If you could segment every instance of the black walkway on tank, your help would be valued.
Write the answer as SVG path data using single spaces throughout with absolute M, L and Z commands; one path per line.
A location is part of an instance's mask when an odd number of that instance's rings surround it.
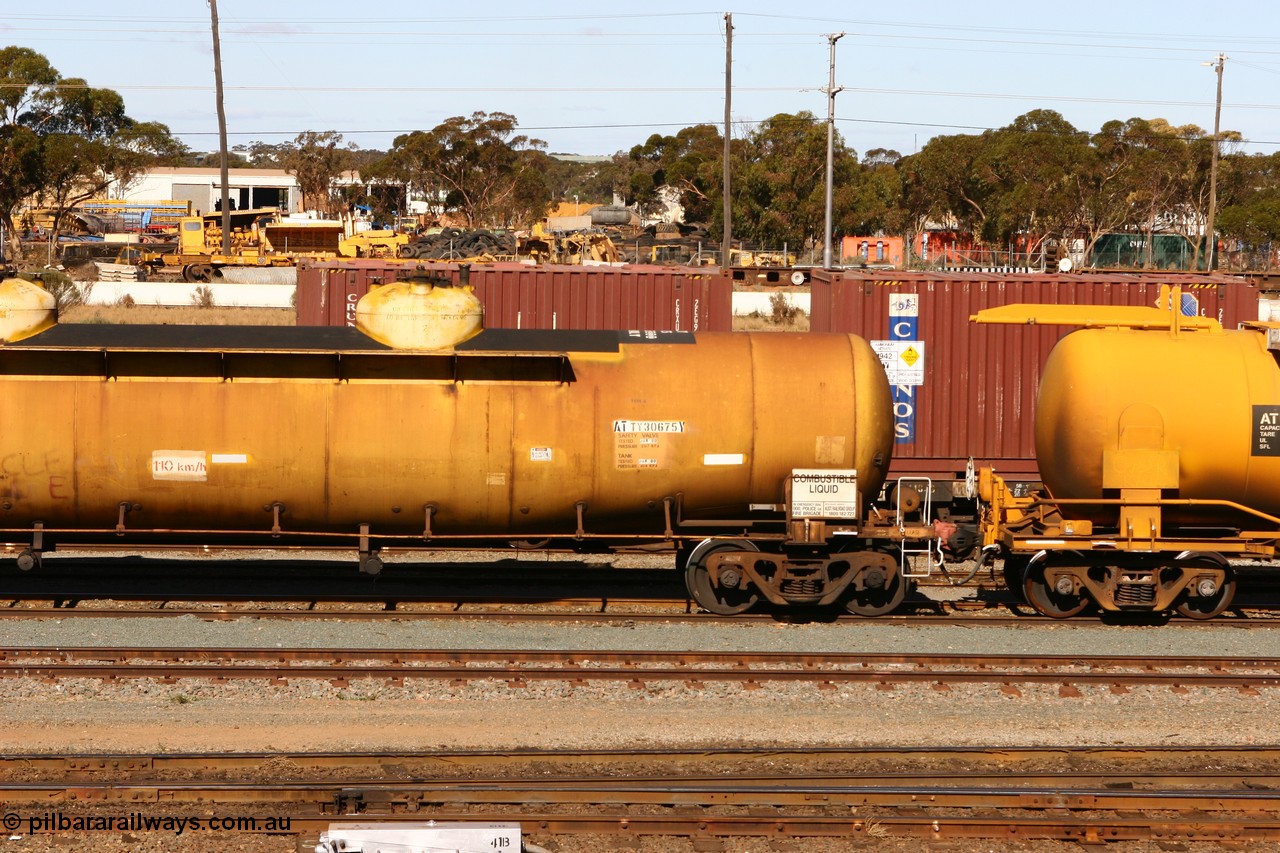
M 236 350 L 332 351 L 387 350 L 391 349 L 348 327 L 303 327 L 283 326 L 59 324 L 24 341 L 6 344 L 6 348 L 42 348 L 110 350 Z
M 0 376 L 139 378 L 203 377 L 224 380 L 249 379 L 434 382 L 540 382 L 563 383 L 576 381 L 572 353 L 617 353 L 622 343 L 694 343 L 692 333 L 632 332 L 577 330 L 486 330 L 451 351 L 395 350 L 347 327 L 227 326 L 65 324 L 19 342 L 0 346 Z
M 350 327 L 235 326 L 221 325 L 143 325 L 59 324 L 40 334 L 3 347 L 26 349 L 225 351 L 346 352 L 395 352 L 391 348 Z M 693 344 L 696 336 L 688 332 L 668 332 L 591 330 L 487 329 L 455 348 L 460 353 L 521 353 L 617 352 L 621 344 Z
M 496 352 L 513 351 L 536 352 L 618 352 L 620 344 L 646 344 L 651 343 L 674 344 L 691 344 L 695 342 L 695 335 L 689 332 L 649 331 L 581 330 L 501 329 L 485 329 L 480 334 L 455 348 L 459 351 L 487 351 Z

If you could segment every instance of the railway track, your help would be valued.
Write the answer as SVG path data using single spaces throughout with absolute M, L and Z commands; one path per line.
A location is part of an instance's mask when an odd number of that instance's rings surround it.
M 362 678 L 402 685 L 406 679 L 437 679 L 459 687 L 478 680 L 502 680 L 515 689 L 550 680 L 576 686 L 617 681 L 639 689 L 658 682 L 676 682 L 697 690 L 712 682 L 733 683 L 750 690 L 771 684 L 806 683 L 825 690 L 848 684 L 870 684 L 889 691 L 897 684 L 928 683 L 940 690 L 963 684 L 997 685 L 1006 694 L 1019 696 L 1018 685 L 1053 685 L 1065 696 L 1079 695 L 1080 687 L 1104 687 L 1120 694 L 1133 687 L 1154 686 L 1184 692 L 1192 688 L 1226 688 L 1252 695 L 1263 689 L 1280 687 L 1280 659 L 1261 657 L 1186 657 L 1041 655 L 1003 656 L 961 654 L 705 652 L 578 650 L 359 649 L 17 647 L 0 649 L 0 678 L 73 679 L 242 680 L 325 680 L 342 687 Z
M 0 573 L 0 619 L 190 616 L 208 621 L 252 617 L 268 619 L 423 620 L 470 618 L 539 621 L 610 621 L 621 618 L 637 621 L 707 621 L 725 618 L 701 612 L 688 597 L 677 572 L 651 566 L 665 556 L 649 554 L 615 555 L 598 564 L 578 555 L 558 555 L 568 559 L 544 561 L 479 552 L 480 560 L 466 562 L 398 564 L 375 581 L 354 575 L 347 561 L 304 559 L 290 553 L 278 558 L 239 560 L 114 557 L 108 559 L 71 556 L 48 560 L 43 571 L 26 574 Z M 869 620 L 877 624 L 928 625 L 980 622 L 985 625 L 1024 626 L 1054 622 L 1019 603 L 997 578 L 981 573 L 968 586 L 954 587 L 941 575 L 927 580 L 894 615 Z M 1157 614 L 1080 614 L 1070 624 L 1156 624 L 1185 629 L 1229 625 L 1246 628 L 1272 625 L 1280 619 L 1280 588 L 1263 572 L 1251 567 L 1250 589 L 1241 593 L 1235 607 L 1215 619 L 1202 621 Z M 855 618 L 838 610 L 774 613 L 764 606 L 761 611 L 729 617 L 736 621 L 818 621 Z M 954 568 L 955 578 L 967 576 Z
M 103 599 L 29 600 L 0 597 L 0 620 L 60 620 L 162 618 L 188 617 L 213 623 L 250 619 L 286 621 L 337 620 L 355 622 L 447 621 L 462 618 L 493 621 L 603 624 L 634 623 L 706 624 L 710 623 L 765 624 L 839 621 L 884 627 L 958 625 L 996 627 L 1131 625 L 1156 625 L 1183 630 L 1201 630 L 1221 628 L 1270 629 L 1280 623 L 1280 605 L 1237 607 L 1211 620 L 1195 620 L 1165 615 L 1082 614 L 1064 622 L 1041 615 L 1005 596 L 979 600 L 935 601 L 907 605 L 895 614 L 868 619 L 827 611 L 781 615 L 765 612 L 725 616 L 701 612 L 687 599 L 574 598 L 527 600 L 487 598 L 410 602 L 395 600 L 362 600 L 228 601 L 223 597 L 200 603 L 187 600 L 116 601 L 103 603 Z
M 603 556 L 560 553 L 533 560 L 523 552 L 464 551 L 475 559 L 397 563 L 376 580 L 356 576 L 349 561 L 323 555 L 307 557 L 288 550 L 268 558 L 125 556 L 58 556 L 49 558 L 40 571 L 17 574 L 0 569 L 0 618 L 21 618 L 153 615 L 190 615 L 206 619 L 229 619 L 241 614 L 280 619 L 330 617 L 354 620 L 448 618 L 460 614 L 477 618 L 554 619 L 559 615 L 590 619 L 621 615 L 643 621 L 717 618 L 699 610 L 686 593 L 680 574 L 667 567 L 671 554 L 632 553 Z M 895 615 L 899 621 L 997 619 L 1008 625 L 1046 621 L 1007 590 L 999 573 L 969 571 L 963 564 L 922 580 Z M 1246 625 L 1280 619 L 1280 587 L 1264 570 L 1251 565 L 1246 587 L 1232 609 L 1208 623 Z M 1193 620 L 1148 613 L 1085 615 L 1074 620 L 1203 627 Z M 775 613 L 763 604 L 759 613 L 742 614 L 733 618 L 816 620 L 850 617 L 839 610 Z
M 908 749 L 548 751 L 351 754 L 15 755 L 0 757 L 0 800 L 34 835 L 56 831 L 57 820 L 113 815 L 229 817 L 273 823 L 270 830 L 239 823 L 237 829 L 315 838 L 333 822 L 501 821 L 519 823 L 526 838 L 541 842 L 558 835 L 597 834 L 615 846 L 625 837 L 666 834 L 710 841 L 743 835 L 780 839 L 807 837 L 1107 841 L 1225 841 L 1243 844 L 1280 839 L 1280 747 L 1098 747 Z M 1214 766 L 1212 773 L 1188 768 Z

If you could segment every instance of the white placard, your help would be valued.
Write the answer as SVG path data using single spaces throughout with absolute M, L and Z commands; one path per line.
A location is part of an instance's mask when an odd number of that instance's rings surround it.
M 925 346 L 921 340 L 877 340 L 870 342 L 885 369 L 890 385 L 901 386 L 919 386 L 924 384 Z
M 207 472 L 206 455 L 204 451 L 179 450 L 155 450 L 152 455 L 151 470 L 153 480 L 200 482 L 207 481 Z
M 791 514 L 792 518 L 825 518 L 856 519 L 858 515 L 857 471 L 853 469 L 796 469 L 792 471 Z

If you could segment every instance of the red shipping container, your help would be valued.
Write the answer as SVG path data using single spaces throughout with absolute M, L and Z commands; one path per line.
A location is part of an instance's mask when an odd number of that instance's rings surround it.
M 1053 274 L 941 273 L 862 270 L 814 271 L 811 276 L 811 330 L 855 333 L 887 350 L 911 358 L 906 341 L 920 341 L 914 357 L 923 362 L 922 385 L 895 385 L 895 411 L 898 434 L 890 476 L 925 476 L 947 481 L 963 479 L 970 457 L 977 467 L 990 466 L 1011 481 L 1035 481 L 1038 477 L 1034 444 L 1034 407 L 1042 365 L 1054 344 L 1074 328 L 1066 326 L 1004 326 L 977 324 L 968 319 L 980 309 L 1018 303 L 1130 305 L 1155 306 L 1162 283 L 1182 286 L 1184 310 L 1217 319 L 1228 329 L 1258 318 L 1258 287 L 1243 278 L 1186 274 Z
M 629 265 L 624 267 L 532 266 L 511 263 L 466 265 L 366 260 L 304 261 L 299 264 L 296 304 L 297 325 L 354 325 L 356 301 L 372 286 L 394 282 L 421 269 L 433 275 L 446 277 L 454 284 L 470 283 L 485 309 L 486 328 L 586 329 L 681 331 L 730 331 L 732 327 L 732 283 L 714 270 L 663 266 Z

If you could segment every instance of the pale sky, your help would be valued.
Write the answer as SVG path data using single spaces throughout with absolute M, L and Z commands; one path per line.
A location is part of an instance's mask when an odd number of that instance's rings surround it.
M 477 111 L 512 113 L 525 134 L 546 141 L 550 152 L 607 155 L 700 122 L 723 125 L 726 11 L 733 15 L 733 133 L 778 113 L 811 112 L 826 119 L 830 34 L 846 33 L 836 44 L 836 131 L 860 154 L 878 147 L 913 153 L 933 136 L 1001 127 L 1033 108 L 1053 109 L 1080 130 L 1095 131 L 1108 119 L 1160 118 L 1213 130 L 1216 74 L 1209 64 L 1224 52 L 1222 129 L 1242 132 L 1248 152 L 1280 151 L 1280 4 L 1265 0 L 1031 3 L 1015 0 L 904 4 L 742 0 L 711 9 L 695 0 L 648 0 L 625 3 L 390 0 L 364 4 L 347 0 L 217 0 L 230 144 L 289 141 L 302 131 L 337 131 L 363 148 L 387 149 L 396 135 Z M 31 47 L 46 56 L 62 75 L 120 91 L 133 119 L 163 122 L 196 151 L 217 149 L 210 9 L 205 0 L 65 0 L 41 5 L 0 0 L 0 43 Z

